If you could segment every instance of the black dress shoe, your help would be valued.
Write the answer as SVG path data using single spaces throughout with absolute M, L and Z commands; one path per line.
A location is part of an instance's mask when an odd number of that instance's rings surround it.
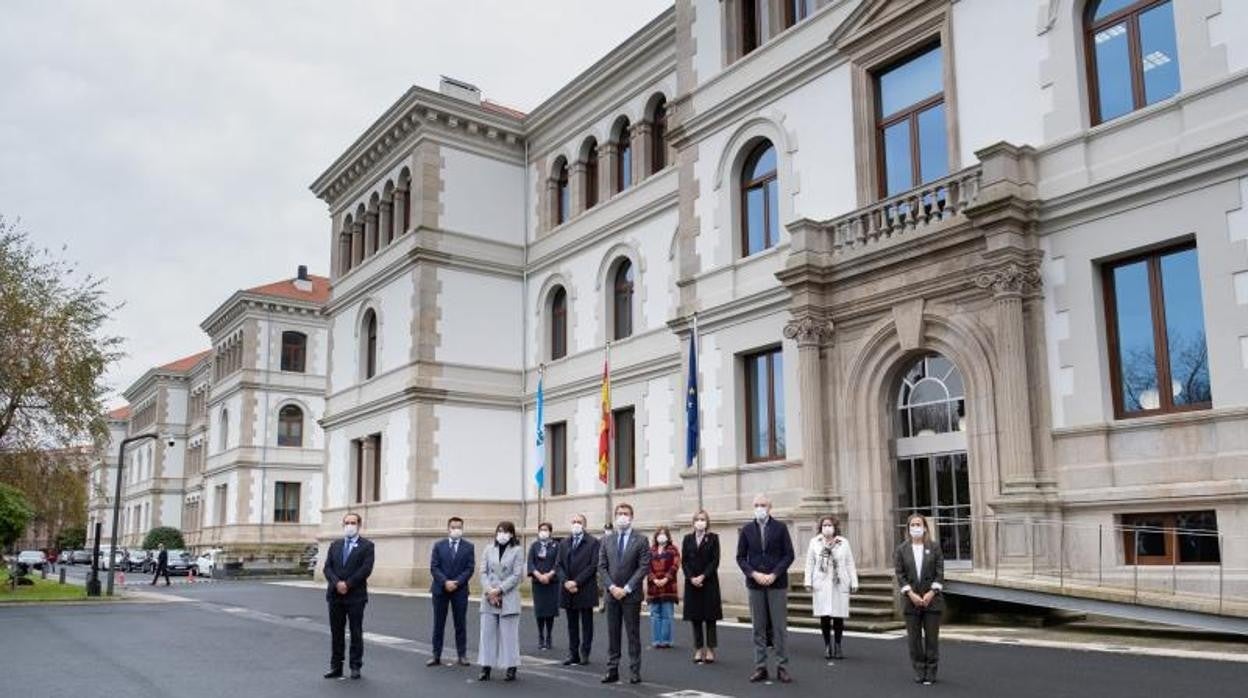
M 467 658 L 463 657 L 459 657 L 456 661 L 457 666 L 466 667 L 471 665 Z
M 634 675 L 629 678 L 629 683 L 634 685 L 639 684 L 643 681 L 639 675 Z
M 504 680 L 509 682 L 516 680 L 517 668 L 515 667 L 510 667 L 506 669 Z
M 842 649 L 840 643 L 834 643 L 832 658 L 838 660 L 843 659 Z
M 580 658 L 572 656 L 566 659 L 562 663 L 563 666 L 569 666 L 576 665 L 580 664 Z
M 343 671 L 340 667 L 335 669 L 332 669 L 323 676 L 326 679 L 337 679 L 343 677 Z
M 350 673 L 350 678 L 354 680 L 362 679 L 361 673 L 359 669 L 352 669 Z
M 491 668 L 487 666 L 488 667 L 482 667 L 478 676 L 477 680 L 482 682 L 490 680 L 491 676 Z
M 788 672 L 786 668 L 782 667 L 778 667 L 776 671 L 776 676 L 778 681 L 783 684 L 788 684 L 792 682 L 792 679 Z
M 620 679 L 619 673 L 615 671 L 611 671 L 600 681 L 604 684 L 609 684 L 618 683 Z
M 749 681 L 753 683 L 763 682 L 768 680 L 769 674 L 765 668 L 758 668 L 750 676 Z
M 426 666 L 429 667 L 441 666 L 442 663 L 440 657 L 435 656 L 430 658 L 426 663 Z

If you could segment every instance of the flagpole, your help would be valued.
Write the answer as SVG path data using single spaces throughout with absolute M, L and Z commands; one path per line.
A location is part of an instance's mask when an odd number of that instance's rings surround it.
M 607 472 L 606 495 L 604 505 L 604 525 L 612 522 L 612 507 L 611 502 L 613 494 L 613 477 L 611 453 L 612 418 L 611 411 L 611 405 L 607 404 L 604 416 L 608 433 L 607 456 Z M 607 340 L 605 346 L 605 374 L 604 379 L 609 387 L 610 377 L 610 353 L 611 341 Z
M 701 421 L 699 417 L 698 424 L 698 434 L 697 445 L 695 450 L 698 511 L 704 510 L 703 495 L 703 465 L 700 433 Z M 692 342 L 696 366 L 700 367 L 700 353 L 698 329 L 696 312 L 693 313 Z M 694 409 L 700 410 L 700 399 Z M 700 398 L 700 380 L 698 384 Z M 697 379 L 696 373 L 693 378 Z
M 546 463 L 546 461 L 543 453 L 541 457 L 541 462 L 543 470 L 542 482 L 538 488 L 538 526 L 544 519 L 544 495 L 546 475 L 544 471 Z M 538 422 L 536 425 L 536 429 L 544 434 L 544 425 L 540 423 L 543 419 L 542 410 L 537 410 L 536 415 Z M 539 387 L 543 385 L 544 373 L 544 363 L 539 363 Z M 545 449 L 544 437 L 540 448 Z

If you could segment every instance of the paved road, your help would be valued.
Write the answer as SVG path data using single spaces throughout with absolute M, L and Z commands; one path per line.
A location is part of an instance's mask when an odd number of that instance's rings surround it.
M 518 683 L 475 684 L 476 668 L 426 668 L 430 611 L 428 599 L 375 595 L 367 610 L 366 628 L 370 633 L 362 682 L 322 680 L 329 653 L 323 591 L 257 583 L 225 583 L 159 587 L 159 594 L 182 602 L 120 603 L 111 605 L 0 607 L 0 675 L 5 686 L 21 689 L 12 695 L 59 696 L 228 696 L 235 698 L 278 696 L 505 696 L 529 698 L 607 693 L 622 696 L 653 696 L 688 690 L 730 696 L 812 695 L 829 692 L 860 696 L 1006 696 L 1019 697 L 1178 695 L 1241 695 L 1247 671 L 1242 663 L 1151 657 L 951 641 L 943 644 L 942 681 L 930 689 L 911 683 L 904 640 L 849 637 L 846 642 L 847 659 L 830 665 L 821 658 L 821 640 L 802 633 L 791 638 L 792 671 L 797 682 L 790 687 L 749 684 L 750 656 L 748 630 L 728 627 L 721 632 L 720 662 L 710 667 L 689 663 L 689 631 L 678 624 L 677 650 L 644 650 L 643 669 L 646 684 L 605 689 L 599 684 L 605 653 L 605 622 L 600 614 L 592 666 L 567 669 L 556 663 L 563 651 L 538 652 L 535 626 L 527 612 L 522 627 L 523 665 Z M 470 646 L 476 643 L 475 607 L 470 613 Z M 556 633 L 556 648 L 564 636 L 561 622 Z

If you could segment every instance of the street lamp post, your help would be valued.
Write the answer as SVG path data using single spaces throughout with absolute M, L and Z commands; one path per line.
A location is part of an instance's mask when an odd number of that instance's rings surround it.
M 127 438 L 122 441 L 119 447 L 112 520 L 111 543 L 109 553 L 109 571 L 107 579 L 106 594 L 111 597 L 114 593 L 114 581 L 116 565 L 116 554 L 118 543 L 118 533 L 122 484 L 122 476 L 124 469 L 124 450 L 129 443 L 147 439 L 156 439 L 161 438 L 157 433 L 149 432 Z

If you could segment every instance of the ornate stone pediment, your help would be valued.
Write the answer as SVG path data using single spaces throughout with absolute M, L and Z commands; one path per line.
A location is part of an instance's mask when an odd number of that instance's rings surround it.
M 829 41 L 840 49 L 856 43 L 864 37 L 877 36 L 898 25 L 903 16 L 916 10 L 928 10 L 936 8 L 943 12 L 950 4 L 950 0 L 864 0 L 829 37 Z

